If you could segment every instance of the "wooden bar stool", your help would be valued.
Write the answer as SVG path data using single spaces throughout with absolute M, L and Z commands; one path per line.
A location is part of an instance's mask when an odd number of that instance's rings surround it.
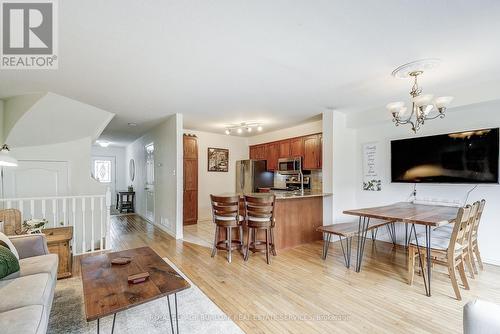
M 239 196 L 218 196 L 210 195 L 211 199 L 213 217 L 213 221 L 216 227 L 215 230 L 214 242 L 211 257 L 214 257 L 218 249 L 227 251 L 228 253 L 227 259 L 230 264 L 232 260 L 232 250 L 241 250 L 243 253 L 243 225 L 242 225 L 244 218 L 239 212 Z M 239 240 L 232 240 L 232 231 L 234 228 L 238 228 L 239 236 Z M 219 240 L 220 230 L 222 228 L 226 231 L 224 240 Z
M 245 210 L 246 214 L 245 219 L 248 228 L 247 241 L 247 247 L 245 255 L 245 261 L 247 261 L 249 256 L 249 252 L 266 252 L 266 263 L 270 265 L 270 249 L 274 256 L 277 256 L 276 252 L 273 232 L 275 225 L 274 211 L 276 198 L 274 194 L 273 195 L 251 196 L 247 195 L 244 197 L 245 201 Z M 265 241 L 257 240 L 257 230 L 265 230 Z M 265 245 L 265 248 L 260 246 Z

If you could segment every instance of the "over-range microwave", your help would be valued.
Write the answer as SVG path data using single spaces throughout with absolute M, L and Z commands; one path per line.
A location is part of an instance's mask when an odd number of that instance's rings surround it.
M 278 166 L 277 171 L 281 174 L 297 174 L 301 172 L 302 170 L 302 162 L 301 157 L 296 157 L 294 158 L 283 158 L 278 160 Z

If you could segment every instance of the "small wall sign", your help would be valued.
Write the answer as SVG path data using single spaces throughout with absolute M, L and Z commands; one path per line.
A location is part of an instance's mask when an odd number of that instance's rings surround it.
M 379 168 L 378 161 L 378 142 L 373 142 L 371 143 L 367 143 L 362 145 L 363 157 L 363 190 L 368 191 L 382 191 L 380 175 L 378 168 Z

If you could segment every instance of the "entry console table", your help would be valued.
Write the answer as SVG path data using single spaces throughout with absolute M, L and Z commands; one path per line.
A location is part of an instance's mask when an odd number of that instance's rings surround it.
M 118 191 L 116 195 L 116 208 L 121 214 L 124 210 L 128 213 L 129 212 L 134 212 L 135 204 L 135 192 L 133 191 Z
M 348 210 L 344 211 L 343 214 L 359 216 L 358 229 L 358 242 L 356 262 L 356 271 L 360 272 L 367 231 L 370 229 L 370 219 L 379 219 L 390 222 L 399 222 L 411 225 L 409 240 L 414 235 L 419 253 L 420 251 L 420 246 L 426 246 L 426 258 L 430 258 L 431 250 L 431 233 L 433 228 L 453 222 L 456 219 L 459 208 L 455 207 L 416 204 L 404 202 L 384 206 L 360 209 Z M 427 267 L 427 275 L 422 275 L 424 279 L 424 284 L 427 296 L 431 296 L 431 269 L 432 261 L 426 261 Z M 425 227 L 425 241 L 418 240 L 415 225 L 421 225 Z

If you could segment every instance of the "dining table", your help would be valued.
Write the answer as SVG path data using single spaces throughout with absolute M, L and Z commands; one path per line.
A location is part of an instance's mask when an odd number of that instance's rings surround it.
M 457 216 L 459 208 L 451 206 L 421 204 L 417 204 L 410 202 L 400 202 L 393 204 L 382 206 L 348 210 L 343 211 L 344 214 L 358 216 L 358 237 L 356 261 L 356 272 L 360 272 L 361 268 L 367 232 L 370 226 L 370 220 L 375 219 L 382 220 L 391 223 L 403 223 L 410 227 L 410 233 L 407 240 L 412 240 L 411 236 L 414 235 L 414 241 L 420 256 L 422 247 L 425 243 L 426 258 L 431 258 L 431 241 L 433 229 L 447 224 L 453 223 Z M 426 261 L 427 269 L 425 274 L 424 268 L 421 268 L 427 297 L 431 295 L 431 267 L 432 261 Z M 425 227 L 425 241 L 423 244 L 418 238 L 424 236 L 424 233 L 417 235 L 416 224 Z M 422 260 L 419 265 L 422 267 Z

